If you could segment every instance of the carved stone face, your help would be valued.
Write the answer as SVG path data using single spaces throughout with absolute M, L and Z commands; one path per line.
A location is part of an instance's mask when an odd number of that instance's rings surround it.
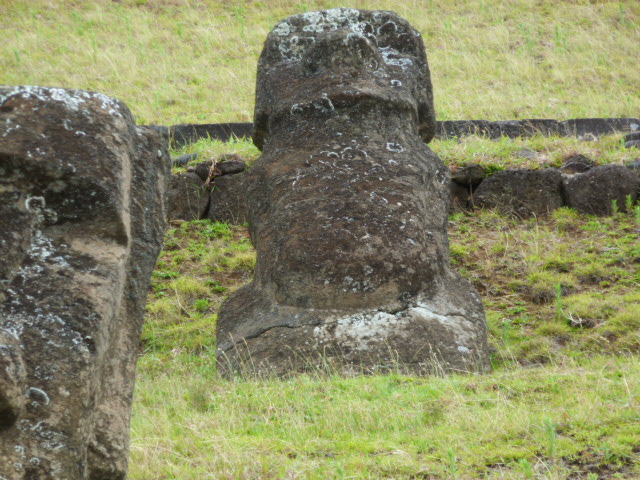
M 427 370 L 429 354 L 442 355 L 451 369 L 481 369 L 487 366 L 482 308 L 472 291 L 449 270 L 447 230 L 448 170 L 426 144 L 434 135 L 435 123 L 428 67 L 421 37 L 408 23 L 390 12 L 372 12 L 342 8 L 293 16 L 279 23 L 268 37 L 259 62 L 254 141 L 264 152 L 247 174 L 247 201 L 251 236 L 258 254 L 254 282 L 235 293 L 222 307 L 217 321 L 219 350 L 238 359 L 247 352 L 252 360 L 281 371 L 302 368 L 307 359 L 335 355 L 345 364 L 379 365 L 390 360 L 390 353 L 418 370 Z
M 336 113 L 367 101 L 388 103 L 390 112 L 404 112 L 414 115 L 422 138 L 426 142 L 430 141 L 435 132 L 432 89 L 426 55 L 420 34 L 405 21 L 391 12 L 369 11 L 341 8 L 318 12 L 312 12 L 293 16 L 279 23 L 268 36 L 259 63 L 256 103 L 254 143 L 261 148 L 268 133 L 272 133 L 283 117 L 303 115 L 323 110 Z
M 9 461 L 20 478 L 101 478 L 100 471 L 115 472 L 111 478 L 125 478 L 128 455 L 128 418 L 136 354 L 145 286 L 161 242 L 163 200 L 145 195 L 163 188 L 156 174 L 163 159 L 169 162 L 165 147 L 136 125 L 126 105 L 103 95 L 80 91 L 34 87 L 0 88 L 0 239 L 0 244 L 11 256 L 0 260 L 0 369 L 0 428 L 8 432 L 0 438 L 0 457 Z

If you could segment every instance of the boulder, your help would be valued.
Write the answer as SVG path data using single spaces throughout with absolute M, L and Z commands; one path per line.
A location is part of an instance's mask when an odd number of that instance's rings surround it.
M 241 173 L 216 177 L 212 183 L 212 187 L 210 195 L 210 203 L 207 217 L 212 221 L 219 221 L 234 224 L 242 224 L 248 222 L 245 198 L 244 179 L 245 175 Z
M 560 168 L 561 173 L 568 175 L 571 175 L 579 173 L 583 173 L 589 170 L 594 166 L 594 162 L 589 158 L 581 154 L 573 154 L 566 158 L 563 165 Z
M 168 192 L 168 216 L 169 220 L 184 220 L 189 221 L 203 218 L 205 216 L 209 206 L 209 190 L 202 179 L 194 171 L 172 174 Z
M 1 87 L 0 92 L 0 197 L 0 246 L 11 255 L 0 262 L 0 424 L 0 477 L 10 479 L 125 479 L 129 454 L 129 424 L 136 362 L 149 278 L 162 244 L 165 221 L 165 183 L 169 173 L 168 139 L 160 130 L 137 127 L 126 105 L 105 95 L 83 91 L 35 87 Z
M 452 174 L 452 181 L 459 185 L 467 188 L 468 189 L 474 189 L 478 187 L 487 174 L 485 168 L 478 164 L 471 164 L 458 168 Z
M 640 182 L 637 173 L 631 169 L 621 165 L 604 165 L 594 167 L 584 173 L 564 177 L 563 188 L 567 205 L 581 212 L 602 216 L 611 215 L 613 211 L 613 201 L 615 200 L 620 211 L 625 211 L 626 196 L 631 196 L 634 203 L 637 199 Z
M 533 215 L 545 215 L 563 205 L 562 194 L 562 176 L 558 170 L 549 168 L 541 170 L 509 170 L 498 172 L 483 181 L 475 191 L 473 197 L 473 203 L 475 207 L 495 209 L 507 214 L 512 214 L 523 218 Z
M 451 180 L 450 185 L 450 207 L 449 214 L 465 212 L 469 209 L 469 201 L 472 192 L 470 187 L 465 187 Z
M 638 158 L 626 164 L 626 167 L 630 169 L 639 173 L 640 173 L 640 158 Z
M 426 144 L 436 134 L 432 90 L 426 55 L 420 34 L 393 12 L 339 8 L 295 15 L 277 24 L 267 38 L 258 66 L 254 143 L 263 153 L 246 174 L 250 234 L 257 251 L 256 278 L 225 301 L 217 319 L 219 368 L 226 372 L 248 368 L 284 374 L 333 365 L 343 371 L 369 372 L 401 367 L 415 372 L 484 371 L 490 369 L 483 307 L 471 285 L 450 269 L 447 231 L 450 172 Z
M 234 154 L 227 154 L 223 155 L 217 165 L 217 169 L 220 173 L 220 175 L 227 175 L 241 173 L 245 171 L 247 167 L 247 165 L 240 155 Z
M 200 179 L 203 183 L 208 185 L 214 177 L 219 175 L 219 173 L 216 169 L 216 162 L 213 160 L 209 160 L 196 165 L 193 171 Z
M 200 178 L 204 182 L 208 184 L 213 179 L 220 176 L 239 173 L 243 172 L 247 167 L 246 163 L 242 159 L 238 154 L 227 154 L 216 160 L 209 160 L 201 163 L 195 167 L 194 171 Z

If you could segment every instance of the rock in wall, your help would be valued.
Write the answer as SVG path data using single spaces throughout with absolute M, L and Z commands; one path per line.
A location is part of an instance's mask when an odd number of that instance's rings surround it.
M 426 144 L 436 133 L 432 91 L 425 49 L 419 33 L 392 12 L 339 9 L 295 15 L 279 23 L 267 38 L 258 66 L 254 143 L 264 152 L 247 173 L 246 186 L 251 238 L 258 252 L 254 282 L 236 292 L 223 306 L 217 321 L 220 369 L 262 368 L 280 373 L 303 370 L 330 359 L 347 369 L 368 370 L 399 364 L 416 371 L 447 370 L 484 370 L 489 369 L 484 311 L 473 287 L 450 270 L 447 228 L 449 201 L 449 171 Z
M 129 455 L 129 424 L 136 361 L 145 300 L 151 272 L 162 243 L 165 220 L 165 184 L 169 174 L 168 139 L 156 130 L 137 127 L 128 108 L 123 103 L 99 93 L 43 87 L 0 87 L 0 248 L 3 253 L 0 262 L 0 366 L 7 367 L 0 377 L 0 478 L 7 480 L 28 479 L 124 479 Z

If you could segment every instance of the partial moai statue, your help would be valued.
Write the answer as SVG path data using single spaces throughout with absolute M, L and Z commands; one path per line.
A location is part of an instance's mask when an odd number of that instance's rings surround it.
M 0 480 L 125 479 L 129 455 L 129 428 L 135 369 L 145 303 L 151 273 L 162 244 L 165 221 L 165 190 L 170 171 L 168 138 L 151 129 L 137 127 L 128 108 L 119 101 L 97 93 L 41 87 L 1 87 L 0 92 L 0 322 Z
M 479 297 L 469 283 L 450 270 L 447 228 L 449 201 L 449 171 L 426 144 L 435 134 L 432 88 L 424 45 L 420 34 L 394 12 L 338 9 L 294 15 L 279 23 L 268 36 L 258 66 L 254 143 L 264 152 L 247 173 L 247 198 L 251 238 L 258 252 L 254 282 L 238 290 L 222 307 L 218 321 L 219 366 L 222 370 L 257 369 L 281 373 L 304 370 L 326 362 L 350 371 L 370 371 L 399 365 L 413 371 L 485 371 L 490 369 L 484 312 Z

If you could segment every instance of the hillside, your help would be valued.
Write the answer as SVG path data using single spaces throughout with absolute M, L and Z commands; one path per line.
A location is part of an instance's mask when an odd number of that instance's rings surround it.
M 215 361 L 215 324 L 220 303 L 233 291 L 251 279 L 256 258 L 245 227 L 203 221 L 171 223 L 152 281 L 138 367 L 132 431 L 130 479 L 523 479 L 640 479 L 640 205 L 627 210 L 602 219 L 563 208 L 549 216 L 520 220 L 489 211 L 453 214 L 449 226 L 452 264 L 479 289 L 487 314 L 494 372 L 487 375 L 417 377 L 405 374 L 401 364 L 393 374 L 343 377 L 328 369 L 289 379 L 262 378 L 249 375 L 228 380 L 218 377 Z M 484 119 L 601 117 L 640 117 L 636 56 L 640 38 L 640 3 L 634 0 L 610 2 L 531 0 L 491 2 L 476 0 L 391 2 L 315 0 L 238 1 L 154 0 L 12 0 L 1 2 L 0 84 L 36 84 L 97 90 L 125 101 L 141 124 L 205 123 L 252 120 L 256 62 L 267 33 L 278 20 L 298 12 L 338 6 L 394 9 L 423 34 L 432 73 L 438 119 Z M 430 146 L 453 169 L 475 162 L 490 170 L 559 166 L 569 155 L 582 154 L 600 163 L 625 164 L 640 156 L 640 151 L 623 148 L 620 134 L 589 141 L 573 138 L 485 139 L 476 137 L 434 141 Z M 248 141 L 201 142 L 171 154 L 198 151 L 210 157 L 235 151 L 250 161 L 260 154 Z M 536 159 L 523 157 L 523 149 L 537 153 Z

